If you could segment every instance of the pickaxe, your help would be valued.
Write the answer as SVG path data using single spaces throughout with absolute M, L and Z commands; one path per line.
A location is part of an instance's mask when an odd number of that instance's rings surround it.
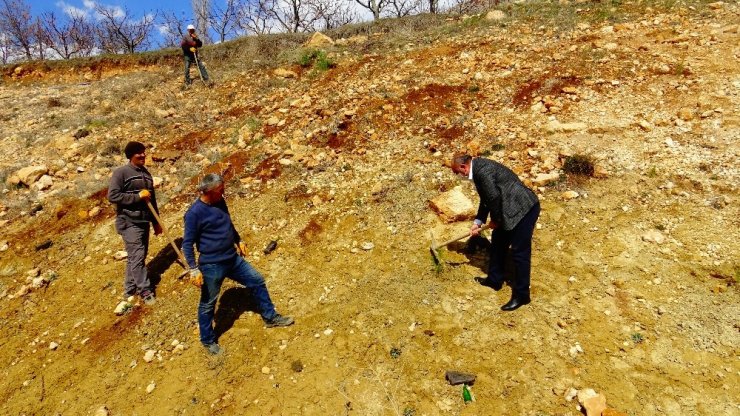
M 430 230 L 431 242 L 430 251 L 433 257 L 435 264 L 440 264 L 440 259 L 437 250 L 442 247 L 444 247 L 452 243 L 462 239 L 466 237 L 470 236 L 470 231 L 466 231 L 465 233 L 439 244 L 436 244 L 433 233 Z M 480 228 L 480 232 L 491 228 L 490 223 L 484 225 Z

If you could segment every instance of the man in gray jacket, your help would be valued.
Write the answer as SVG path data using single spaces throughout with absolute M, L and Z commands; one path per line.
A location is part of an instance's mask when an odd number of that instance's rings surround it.
M 112 175 L 108 191 L 108 200 L 116 205 L 116 214 L 115 226 L 118 233 L 122 236 L 127 254 L 127 263 L 124 282 L 124 298 L 129 298 L 138 294 L 147 305 L 155 304 L 155 297 L 147 273 L 145 265 L 149 241 L 149 223 L 153 224 L 155 235 L 162 233 L 162 228 L 156 220 L 147 205 L 149 201 L 158 213 L 152 175 L 145 167 L 146 153 L 146 147 L 140 142 L 132 141 L 127 144 L 124 151 L 129 163 L 115 170 Z M 128 306 L 119 304 L 115 313 L 122 313 Z M 128 303 L 127 299 L 120 303 Z
M 539 200 L 532 190 L 526 187 L 512 171 L 500 163 L 483 158 L 473 158 L 466 154 L 458 154 L 453 157 L 451 166 L 453 171 L 473 181 L 480 198 L 479 208 L 471 229 L 471 235 L 479 235 L 482 225 L 490 215 L 492 231 L 488 276 L 484 278 L 476 278 L 482 285 L 490 287 L 497 291 L 503 287 L 504 279 L 504 264 L 507 251 L 511 248 L 515 269 L 511 300 L 500 308 L 505 311 L 511 311 L 530 303 L 530 280 L 532 236 L 540 211 Z

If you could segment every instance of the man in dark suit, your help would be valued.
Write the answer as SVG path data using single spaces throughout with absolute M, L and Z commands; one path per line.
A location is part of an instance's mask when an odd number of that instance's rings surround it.
M 530 303 L 530 280 L 532 236 L 540 211 L 539 200 L 532 190 L 526 187 L 512 171 L 500 163 L 483 158 L 473 158 L 466 154 L 458 154 L 453 157 L 451 166 L 453 171 L 473 181 L 480 198 L 479 208 L 471 229 L 471 236 L 479 235 L 482 225 L 490 214 L 492 231 L 488 276 L 484 278 L 476 278 L 482 285 L 490 287 L 497 291 L 503 287 L 504 279 L 504 264 L 507 251 L 511 248 L 515 269 L 511 300 L 500 308 L 505 311 L 511 311 Z

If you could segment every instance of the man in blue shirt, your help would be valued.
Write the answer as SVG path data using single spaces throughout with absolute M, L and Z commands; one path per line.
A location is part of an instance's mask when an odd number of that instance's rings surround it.
M 263 278 L 243 257 L 246 253 L 246 248 L 234 226 L 224 199 L 224 181 L 218 174 L 207 174 L 198 187 L 201 196 L 191 205 L 184 217 L 185 225 L 183 245 L 183 252 L 191 270 L 190 275 L 194 284 L 202 289 L 198 311 L 198 318 L 201 342 L 210 354 L 220 354 L 222 350 L 217 341 L 213 326 L 213 321 L 216 302 L 223 282 L 226 276 L 250 289 L 259 306 L 261 315 L 267 327 L 284 327 L 294 324 L 293 318 L 283 316 L 277 313 L 271 300 Z M 196 266 L 193 245 L 197 247 L 200 255 Z

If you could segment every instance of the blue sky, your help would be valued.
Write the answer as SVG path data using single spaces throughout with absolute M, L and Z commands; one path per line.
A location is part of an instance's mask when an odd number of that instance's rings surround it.
M 184 11 L 186 16 L 192 17 L 191 1 L 187 0 L 158 0 L 154 1 L 150 0 L 130 0 L 124 1 L 106 0 L 97 2 L 108 6 L 115 6 L 126 7 L 132 12 L 134 16 L 139 17 L 146 13 L 158 10 L 174 11 L 179 14 Z M 47 11 L 63 12 L 68 7 L 72 7 L 82 11 L 89 11 L 92 7 L 93 1 L 87 0 L 29 0 L 34 15 Z

